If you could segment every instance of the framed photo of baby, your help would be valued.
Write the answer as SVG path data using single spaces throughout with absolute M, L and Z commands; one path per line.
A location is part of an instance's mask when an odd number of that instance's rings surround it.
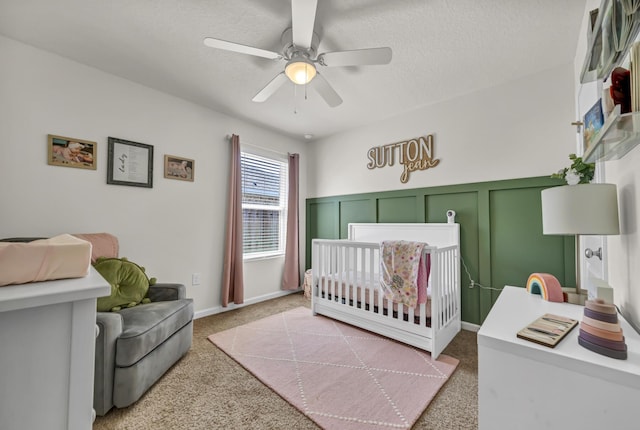
M 48 165 L 71 167 L 96 170 L 97 164 L 97 143 L 90 141 L 60 136 L 54 135 L 48 135 Z
M 164 160 L 164 178 L 183 180 L 186 181 L 194 181 L 194 172 L 195 164 L 194 160 L 170 155 L 165 155 Z

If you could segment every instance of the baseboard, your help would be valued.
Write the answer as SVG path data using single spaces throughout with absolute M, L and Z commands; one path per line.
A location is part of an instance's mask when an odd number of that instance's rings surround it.
M 480 328 L 480 326 L 475 324 L 462 321 L 461 324 L 461 328 L 465 330 L 474 332 L 478 332 Z
M 302 291 L 302 288 L 297 290 L 285 291 L 280 291 L 259 296 L 248 299 L 244 303 L 240 304 L 231 303 L 226 307 L 219 306 L 198 311 L 194 312 L 194 319 L 196 319 L 240 308 L 272 299 L 285 296 L 290 294 L 297 293 Z

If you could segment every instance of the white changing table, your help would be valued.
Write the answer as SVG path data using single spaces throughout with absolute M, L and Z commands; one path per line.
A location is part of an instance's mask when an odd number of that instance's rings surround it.
M 619 315 L 628 349 L 628 360 L 618 360 L 595 353 L 580 346 L 577 341 L 579 327 L 575 327 L 554 349 L 515 337 L 518 331 L 545 313 L 557 314 L 582 321 L 584 307 L 565 303 L 554 303 L 543 300 L 540 296 L 527 293 L 525 288 L 506 286 L 478 332 L 479 430 L 554 429 L 636 429 L 640 420 L 639 402 L 640 398 L 640 335 Z
M 7 430 L 42 429 L 55 430 L 86 430 L 91 428 L 93 419 L 93 391 L 96 324 L 96 298 L 110 294 L 110 285 L 92 268 L 87 277 L 0 287 L 0 429 Z

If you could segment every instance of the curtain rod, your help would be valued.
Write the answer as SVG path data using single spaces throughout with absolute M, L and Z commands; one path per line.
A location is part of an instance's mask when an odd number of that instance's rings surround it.
M 245 143 L 241 142 L 241 146 L 247 146 L 269 152 L 286 157 L 288 157 L 290 153 L 285 153 L 273 150 L 273 149 L 263 147 L 247 143 Z M 231 139 L 232 135 L 231 134 L 227 134 L 227 139 Z

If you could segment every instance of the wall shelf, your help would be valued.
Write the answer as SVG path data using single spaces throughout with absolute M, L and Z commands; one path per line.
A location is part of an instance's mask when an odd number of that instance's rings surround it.
M 634 148 L 640 141 L 640 112 L 633 112 L 620 114 L 620 107 L 618 104 L 607 118 L 603 126 L 596 136 L 594 141 L 585 152 L 583 158 L 586 162 L 590 162 L 614 160 L 621 158 Z
M 597 13 L 593 27 L 589 32 L 587 51 L 580 78 L 581 83 L 596 81 L 605 82 L 614 68 L 620 66 L 630 69 L 630 47 L 632 43 L 638 40 L 640 29 L 640 10 L 627 14 L 621 0 L 602 0 L 599 9 L 590 13 L 592 17 Z M 591 144 L 585 151 L 582 158 L 587 162 L 615 160 L 620 159 L 635 147 L 640 141 L 640 112 L 620 114 L 620 106 L 616 106 L 609 116 Z
M 579 82 L 584 83 L 606 79 L 614 68 L 624 63 L 631 43 L 637 38 L 640 31 L 639 11 L 629 16 L 633 18 L 629 25 L 624 42 L 619 42 L 617 49 L 614 40 L 613 31 L 623 32 L 612 23 L 615 15 L 619 21 L 625 14 L 619 0 L 602 0 L 599 8 L 597 17 L 593 25 L 593 29 L 589 31 L 587 51 Z

